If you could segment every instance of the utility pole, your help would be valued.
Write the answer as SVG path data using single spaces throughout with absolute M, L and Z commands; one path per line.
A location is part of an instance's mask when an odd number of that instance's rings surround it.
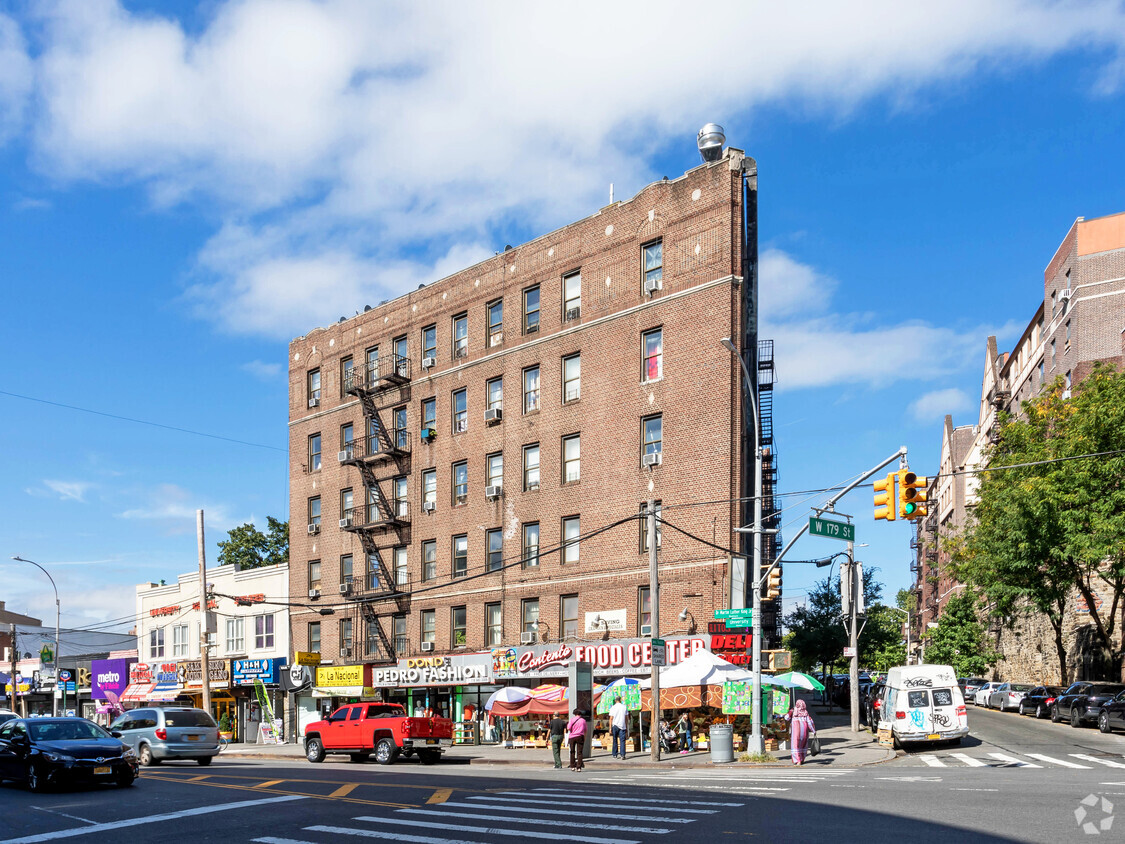
M 847 542 L 848 578 L 850 588 L 849 625 L 849 643 L 852 654 L 849 661 L 849 683 L 850 723 L 852 732 L 859 732 L 858 657 L 858 641 L 857 624 L 859 608 L 862 601 L 862 577 L 857 577 L 857 567 L 854 557 L 854 541 Z
M 202 707 L 205 712 L 211 714 L 211 700 L 209 674 L 209 652 L 208 593 L 206 576 L 204 529 L 204 511 L 200 508 L 197 512 L 197 536 L 199 567 L 200 593 L 200 640 L 202 695 Z
M 11 698 L 10 702 L 12 711 L 16 711 L 16 701 L 18 697 L 18 686 L 16 677 L 17 657 L 18 651 L 16 626 L 13 622 L 10 626 L 10 639 L 11 643 L 10 654 L 10 666 Z M 26 702 L 24 702 L 25 710 L 22 714 L 26 715 Z
M 657 638 L 659 634 L 659 600 L 658 557 L 655 500 L 650 498 L 647 503 L 647 537 L 649 553 L 650 577 L 650 638 Z M 653 761 L 660 761 L 660 693 L 659 668 L 654 663 L 651 667 L 651 692 L 652 698 L 650 732 L 650 756 Z

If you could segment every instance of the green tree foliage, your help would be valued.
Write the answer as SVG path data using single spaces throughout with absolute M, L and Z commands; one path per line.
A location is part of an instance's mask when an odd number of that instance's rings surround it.
M 841 620 L 841 596 L 838 578 L 826 578 L 814 584 L 807 594 L 805 604 L 795 609 L 784 621 L 790 632 L 787 636 L 792 653 L 796 670 L 809 670 L 831 666 L 842 659 L 843 649 L 848 643 L 848 632 Z M 864 571 L 864 584 L 865 604 L 870 607 L 877 603 L 882 593 L 882 586 L 874 580 L 874 568 Z M 865 665 L 865 642 L 872 642 L 871 647 L 882 648 L 882 634 L 874 632 L 869 639 L 866 629 L 859 642 L 860 663 Z
M 1120 645 L 1116 636 L 1118 610 L 1125 610 L 1125 492 L 1125 454 L 1117 453 L 1125 450 L 1125 375 L 1101 364 L 1073 390 L 1073 397 L 1064 398 L 1061 380 L 1043 394 L 1023 404 L 1023 418 L 1001 417 L 1000 439 L 989 455 L 989 472 L 980 473 L 979 502 L 967 530 L 953 545 L 955 575 L 988 598 L 994 613 L 1008 618 L 1029 608 L 1044 614 L 1052 624 L 1061 678 L 1065 682 L 1068 675 L 1063 629 L 1069 595 L 1077 588 L 1089 607 L 1094 641 L 1105 659 L 1120 659 Z M 1101 585 L 1113 597 L 1109 606 L 1098 606 L 1093 590 Z
M 938 621 L 938 626 L 926 635 L 925 656 L 926 663 L 951 665 L 958 676 L 983 676 L 1001 655 L 988 647 L 984 630 L 978 620 L 975 605 L 975 599 L 972 595 L 960 594 L 950 599 Z
M 876 605 L 868 608 L 866 621 L 859 639 L 861 666 L 883 672 L 892 667 L 904 665 L 906 660 L 905 640 L 903 634 L 904 614 L 886 606 Z
M 234 528 L 228 532 L 228 540 L 218 543 L 219 549 L 218 560 L 220 565 L 237 564 L 243 570 L 289 562 L 289 523 L 272 517 L 268 517 L 267 533 L 263 534 L 250 522 Z

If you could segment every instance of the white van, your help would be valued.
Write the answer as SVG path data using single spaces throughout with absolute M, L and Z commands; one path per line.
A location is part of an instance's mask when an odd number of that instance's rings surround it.
M 893 667 L 888 673 L 880 710 L 880 730 L 890 732 L 896 746 L 906 743 L 948 741 L 959 743 L 961 738 L 969 734 L 966 706 L 953 669 L 946 664 Z

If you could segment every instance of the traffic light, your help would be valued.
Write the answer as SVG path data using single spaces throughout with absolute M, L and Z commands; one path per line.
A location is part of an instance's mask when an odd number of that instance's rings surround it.
M 927 511 L 926 507 L 928 478 L 919 476 L 907 470 L 903 470 L 899 473 L 899 516 L 904 519 L 916 520 L 925 516 Z
M 894 494 L 895 472 L 887 475 L 885 479 L 874 482 L 874 505 L 875 509 L 874 514 L 875 520 L 884 519 L 890 521 L 896 520 L 896 514 L 894 500 Z
M 768 576 L 766 595 L 766 600 L 775 600 L 780 598 L 782 590 L 782 569 L 779 563 L 770 572 Z

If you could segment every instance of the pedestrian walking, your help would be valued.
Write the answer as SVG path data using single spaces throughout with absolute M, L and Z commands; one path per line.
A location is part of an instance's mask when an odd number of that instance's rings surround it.
M 610 709 L 609 714 L 611 723 L 612 743 L 612 754 L 614 758 L 626 759 L 625 746 L 628 734 L 628 710 L 623 700 L 619 698 Z
M 576 708 L 566 727 L 570 750 L 570 770 L 582 771 L 584 767 L 584 745 L 586 736 L 587 724 L 581 710 Z
M 567 721 L 559 715 L 555 715 L 551 720 L 549 724 L 549 735 L 555 769 L 561 769 L 561 751 L 562 743 L 566 733 L 567 725 Z
M 790 721 L 791 759 L 794 765 L 802 765 L 805 759 L 810 736 L 816 733 L 815 723 L 807 710 L 804 700 L 798 699 L 792 711 L 786 714 L 785 718 Z
M 680 749 L 680 754 L 683 755 L 694 751 L 693 732 L 693 723 L 688 713 L 684 711 L 676 725 L 676 731 L 678 736 Z

